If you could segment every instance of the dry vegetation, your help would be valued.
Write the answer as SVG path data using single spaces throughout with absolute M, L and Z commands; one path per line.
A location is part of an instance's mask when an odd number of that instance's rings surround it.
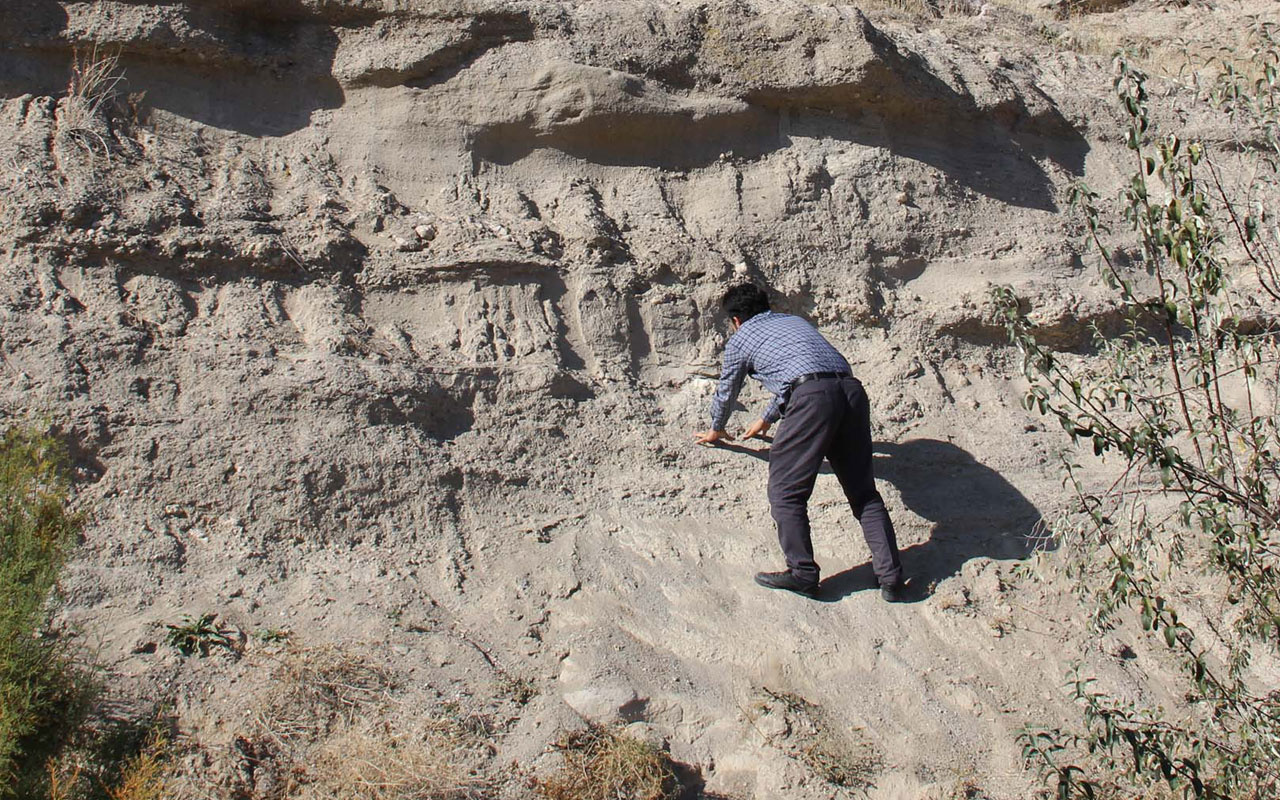
M 152 733 L 141 751 L 126 762 L 116 785 L 107 789 L 108 800 L 165 800 L 169 797 L 168 784 L 171 768 L 169 761 L 170 752 L 167 739 L 157 731 Z
M 858 5 L 866 11 L 886 11 L 896 15 L 899 14 L 915 20 L 928 20 L 959 16 L 971 16 L 981 13 L 984 5 L 983 0 L 866 0 Z
M 679 784 L 670 759 L 659 749 L 614 728 L 591 725 L 584 729 L 566 734 L 555 746 L 563 755 L 563 764 L 552 777 L 536 782 L 537 792 L 549 800 L 671 800 L 679 794 Z
M 292 649 L 283 656 L 273 674 L 269 689 L 259 701 L 254 718 L 258 734 L 284 753 L 304 748 L 333 728 L 351 725 L 365 709 L 386 705 L 395 682 L 388 672 L 367 662 L 349 650 L 330 646 Z
M 859 729 L 846 727 L 831 720 L 821 707 L 796 694 L 764 688 L 750 710 L 749 717 L 768 743 L 804 763 L 815 775 L 836 786 L 857 791 L 873 787 L 872 777 L 880 771 L 882 759 L 872 743 L 867 740 Z M 765 716 L 774 716 L 781 724 L 766 730 L 757 723 Z
M 296 797 L 339 800 L 460 800 L 482 796 L 486 783 L 481 779 L 466 775 L 455 762 L 451 736 L 430 724 L 408 732 L 394 731 L 388 726 L 354 724 L 334 732 L 315 749 L 309 776 L 313 782 L 301 788 Z
M 270 657 L 276 663 L 265 688 L 252 699 L 247 727 L 235 740 L 241 759 L 233 793 L 235 797 L 301 800 L 461 800 L 483 796 L 490 783 L 468 766 L 477 751 L 489 752 L 484 732 L 446 712 L 426 718 L 407 712 L 397 694 L 399 687 L 393 675 L 350 647 L 327 646 L 290 648 Z M 168 776 L 167 787 L 174 797 L 227 797 L 225 781 L 189 767 Z M 203 763 L 199 742 L 188 742 L 192 764 Z M 111 800 L 136 800 L 128 796 Z
M 55 138 L 58 143 L 74 143 L 91 155 L 99 153 L 109 159 L 111 151 L 105 120 L 108 110 L 116 101 L 118 87 L 125 78 L 119 67 L 119 53 L 105 52 L 96 45 L 87 51 L 75 53 L 66 95 L 59 108 Z

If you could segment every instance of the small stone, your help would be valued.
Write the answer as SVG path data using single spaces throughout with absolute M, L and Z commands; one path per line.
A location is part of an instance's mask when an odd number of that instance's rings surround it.
M 627 724 L 624 729 L 627 735 L 658 750 L 666 750 L 669 746 L 669 741 L 663 734 L 662 730 L 654 724 L 642 721 Z
M 594 685 L 574 691 L 565 692 L 562 696 L 567 705 L 586 719 L 607 724 L 627 719 L 634 708 L 643 707 L 648 698 L 640 698 L 632 688 L 622 685 Z

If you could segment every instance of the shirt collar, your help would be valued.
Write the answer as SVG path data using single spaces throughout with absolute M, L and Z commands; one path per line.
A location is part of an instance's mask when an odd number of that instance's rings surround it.
M 739 332 L 745 329 L 749 326 L 766 317 L 771 316 L 776 314 L 776 312 L 770 311 L 766 311 L 757 314 L 744 321 L 739 327 Z

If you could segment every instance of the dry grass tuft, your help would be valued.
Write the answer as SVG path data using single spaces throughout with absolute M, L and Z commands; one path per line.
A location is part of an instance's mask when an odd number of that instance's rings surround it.
M 71 76 L 67 89 L 67 95 L 59 108 L 57 116 L 56 137 L 59 141 L 73 142 L 91 154 L 100 152 L 109 158 L 111 149 L 107 138 L 105 112 L 116 101 L 117 89 L 125 77 L 119 68 L 119 53 L 103 52 L 96 44 L 86 52 L 77 50 L 74 56 Z
M 615 729 L 592 725 L 585 729 L 566 734 L 554 747 L 563 753 L 564 762 L 559 771 L 548 780 L 538 780 L 535 785 L 540 795 L 551 800 L 672 800 L 679 795 L 680 786 L 669 758 L 657 748 Z
M 1133 4 L 1136 0 L 1065 0 L 1061 5 L 1060 15 L 1065 16 L 1112 12 Z
M 256 717 L 259 730 L 278 747 L 289 750 L 296 744 L 315 739 L 336 726 L 350 722 L 365 708 L 385 702 L 394 686 L 392 676 L 381 668 L 371 664 L 352 652 L 337 647 L 327 646 L 292 650 L 282 657 L 272 677 L 272 690 L 259 706 Z
M 873 744 L 867 740 L 860 729 L 847 727 L 831 721 L 819 706 L 796 694 L 763 688 L 760 700 L 752 707 L 757 718 L 766 715 L 780 715 L 783 722 L 780 733 L 766 734 L 761 731 L 768 743 L 798 760 L 824 780 L 836 786 L 857 791 L 865 791 L 874 786 L 873 777 L 882 768 L 882 759 Z
M 173 800 L 174 751 L 168 738 L 159 728 L 153 727 L 142 739 L 130 744 L 124 742 L 125 751 L 115 750 L 109 736 L 100 730 L 90 734 L 92 747 L 70 747 L 46 762 L 44 786 L 32 792 L 20 796 L 52 800 Z
M 451 741 L 429 726 L 408 734 L 393 732 L 388 726 L 374 727 L 352 725 L 335 732 L 315 750 L 304 773 L 295 775 L 303 785 L 295 796 L 301 800 L 448 800 L 466 800 L 483 797 L 488 783 L 478 778 L 464 774 L 455 761 Z
M 229 776 L 241 800 L 477 800 L 491 795 L 492 784 L 472 767 L 493 753 L 492 733 L 485 719 L 452 712 L 438 718 L 408 717 L 397 699 L 395 677 L 361 653 L 341 646 L 293 647 L 275 656 L 269 686 L 257 696 L 248 716 L 249 727 L 236 741 L 240 765 Z M 202 796 L 218 790 L 203 774 L 191 773 L 174 780 L 200 789 L 189 796 Z M 154 800 L 144 794 L 111 800 Z

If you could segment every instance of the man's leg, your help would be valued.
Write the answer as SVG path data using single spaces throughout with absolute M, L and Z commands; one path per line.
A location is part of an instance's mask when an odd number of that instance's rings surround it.
M 871 553 L 873 569 L 881 586 L 893 586 L 901 583 L 903 575 L 893 525 L 883 501 L 875 486 L 868 400 L 861 383 L 853 377 L 840 381 L 848 407 L 827 456 L 839 480 L 855 516 L 858 520 Z
M 806 582 L 819 580 L 819 568 L 814 559 L 807 505 L 813 490 L 820 466 L 837 428 L 838 418 L 833 418 L 833 413 L 840 413 L 835 401 L 843 402 L 838 393 L 832 390 L 835 386 L 834 382 L 821 381 L 804 384 L 795 391 L 789 401 L 786 415 L 770 448 L 768 494 L 772 516 L 776 523 L 779 541 L 788 567 L 795 577 Z

